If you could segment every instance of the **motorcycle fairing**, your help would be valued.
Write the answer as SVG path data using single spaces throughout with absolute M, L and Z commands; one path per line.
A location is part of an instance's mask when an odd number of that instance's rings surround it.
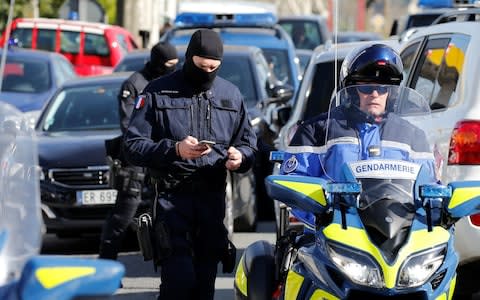
M 247 297 L 247 289 L 248 279 L 246 273 L 244 269 L 244 255 L 242 255 L 238 264 L 238 266 L 235 275 L 235 281 L 234 283 L 236 288 L 241 292 L 243 296 Z
M 76 296 L 103 295 L 113 295 L 120 285 L 120 281 L 124 274 L 126 268 L 114 261 L 93 259 L 82 259 L 54 256 L 35 256 L 29 260 L 25 266 L 24 270 L 18 284 L 21 293 L 20 298 L 25 300 L 62 299 L 70 299 Z
M 302 291 L 302 287 L 304 287 L 304 278 L 301 274 L 296 272 L 292 270 L 289 270 L 286 281 L 285 294 L 285 300 L 294 299 L 298 299 L 299 294 L 304 293 L 308 293 L 308 291 Z M 313 299 L 334 300 L 341 300 L 331 293 L 325 290 L 321 289 L 316 289 L 308 299 Z
M 452 189 L 452 196 L 448 202 L 446 209 L 450 216 L 454 218 L 459 218 L 463 217 L 477 213 L 480 213 L 480 181 L 465 181 L 461 182 L 452 182 L 448 184 Z
M 381 270 L 384 278 L 385 287 L 391 289 L 396 286 L 397 278 L 401 265 L 410 255 L 439 245 L 448 243 L 450 236 L 449 232 L 441 227 L 434 227 L 432 233 L 425 229 L 417 230 L 412 232 L 405 245 L 401 248 L 395 261 L 391 265 L 387 262 L 381 252 L 370 240 L 365 230 L 361 228 L 350 226 L 343 230 L 340 224 L 334 223 L 327 226 L 322 232 L 328 240 L 333 241 L 354 249 L 368 254 L 375 259 Z

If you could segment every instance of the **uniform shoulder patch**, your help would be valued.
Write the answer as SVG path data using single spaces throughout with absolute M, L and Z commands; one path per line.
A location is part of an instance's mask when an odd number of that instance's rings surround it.
M 128 90 L 123 90 L 122 93 L 122 98 L 128 98 L 131 94 L 132 93 Z
M 143 95 L 141 95 L 137 97 L 135 104 L 135 109 L 140 109 L 144 107 L 146 102 L 146 97 Z
M 290 173 L 296 170 L 298 166 L 298 161 L 295 156 L 291 156 L 288 160 L 287 159 L 283 165 L 283 172 L 286 174 Z

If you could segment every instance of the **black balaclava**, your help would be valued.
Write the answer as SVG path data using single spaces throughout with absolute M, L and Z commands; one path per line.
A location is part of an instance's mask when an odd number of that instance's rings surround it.
M 147 68 L 152 74 L 155 78 L 175 71 L 176 67 L 175 65 L 168 67 L 164 64 L 169 60 L 178 58 L 177 52 L 175 47 L 169 43 L 165 42 L 160 42 L 162 43 L 158 43 L 152 47 L 150 55 L 150 60 L 147 64 Z
M 208 90 L 212 85 L 219 68 L 212 72 L 206 72 L 194 64 L 193 60 L 193 56 L 198 56 L 211 59 L 219 60 L 221 61 L 223 57 L 223 44 L 218 33 L 209 29 L 199 29 L 193 34 L 191 38 L 185 54 L 185 62 L 183 66 L 183 72 L 188 82 L 192 84 L 193 88 L 196 92 Z

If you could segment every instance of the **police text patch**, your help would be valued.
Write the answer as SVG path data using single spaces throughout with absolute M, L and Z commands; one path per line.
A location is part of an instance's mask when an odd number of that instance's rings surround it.
M 349 166 L 356 178 L 373 178 L 396 179 L 415 179 L 420 169 L 420 165 L 411 162 L 394 160 L 366 160 L 364 161 L 350 163 Z

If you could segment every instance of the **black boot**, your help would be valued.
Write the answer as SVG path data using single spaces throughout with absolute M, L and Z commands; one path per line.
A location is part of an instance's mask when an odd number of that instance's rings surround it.
M 118 246 L 113 244 L 111 241 L 107 240 L 100 242 L 99 257 L 99 258 L 104 259 L 117 260 L 118 254 Z

